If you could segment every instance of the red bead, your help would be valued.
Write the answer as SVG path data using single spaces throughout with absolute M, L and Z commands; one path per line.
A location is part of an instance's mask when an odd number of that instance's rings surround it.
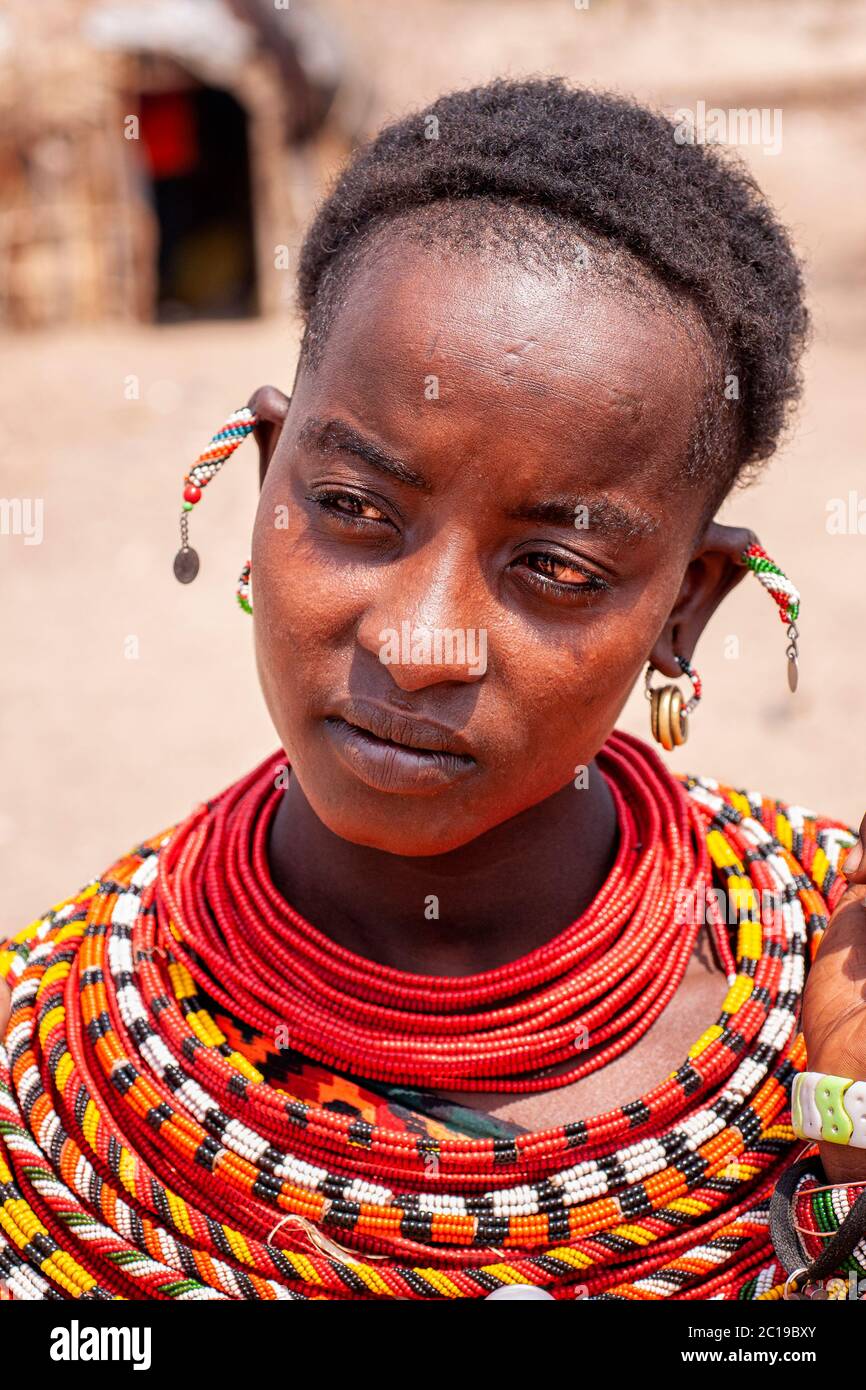
M 193 484 L 189 484 L 184 488 L 183 497 L 184 501 L 194 504 L 200 500 L 202 494 L 200 488 Z

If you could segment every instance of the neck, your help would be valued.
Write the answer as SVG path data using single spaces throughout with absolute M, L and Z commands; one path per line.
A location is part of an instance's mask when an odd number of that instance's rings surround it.
M 609 788 L 599 769 L 593 764 L 586 788 L 577 793 L 571 785 L 458 849 L 436 857 L 400 857 L 337 837 L 316 817 L 296 778 L 292 778 L 274 817 L 267 851 L 273 883 L 290 904 L 318 929 L 357 954 L 401 970 L 430 975 L 459 976 L 495 968 L 544 944 L 583 912 L 595 896 L 611 866 L 617 844 L 617 816 Z

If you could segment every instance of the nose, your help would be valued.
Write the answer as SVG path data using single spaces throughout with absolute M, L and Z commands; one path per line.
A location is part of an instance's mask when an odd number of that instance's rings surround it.
M 487 629 L 484 625 L 487 593 L 477 560 L 457 536 L 434 554 L 430 545 L 379 572 L 382 578 L 373 601 L 368 605 L 357 631 L 357 642 L 387 667 L 396 685 L 407 692 L 446 682 L 471 683 L 481 679 L 487 668 Z

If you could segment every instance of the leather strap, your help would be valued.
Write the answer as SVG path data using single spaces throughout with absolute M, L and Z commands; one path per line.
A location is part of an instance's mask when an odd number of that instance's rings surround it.
M 771 1239 L 776 1253 L 787 1275 L 804 1268 L 805 1257 L 794 1224 L 794 1195 L 803 1177 L 815 1174 L 816 1158 L 804 1158 L 788 1168 L 777 1183 L 770 1204 L 769 1223 Z M 805 1266 L 805 1271 L 796 1282 L 801 1285 L 820 1281 L 838 1272 L 866 1234 L 866 1188 L 850 1209 L 846 1218 L 812 1263 Z M 821 1172 L 817 1180 L 822 1186 L 826 1179 Z

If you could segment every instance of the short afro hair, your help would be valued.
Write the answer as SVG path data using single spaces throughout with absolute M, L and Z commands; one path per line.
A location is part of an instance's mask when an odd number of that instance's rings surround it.
M 669 119 L 621 96 L 571 87 L 561 78 L 497 82 L 443 96 L 431 106 L 391 124 L 355 154 L 319 210 L 306 237 L 299 260 L 299 303 L 305 324 L 301 361 L 315 360 L 350 280 L 374 238 L 392 232 L 461 246 L 497 243 L 552 265 L 574 263 L 575 245 L 587 246 L 606 268 L 603 278 L 634 287 L 636 268 L 646 296 L 697 309 L 713 360 L 685 474 L 707 485 L 711 513 L 737 481 L 746 481 L 773 452 L 801 387 L 799 364 L 808 329 L 801 270 L 789 238 L 742 163 L 718 146 L 677 142 Z

